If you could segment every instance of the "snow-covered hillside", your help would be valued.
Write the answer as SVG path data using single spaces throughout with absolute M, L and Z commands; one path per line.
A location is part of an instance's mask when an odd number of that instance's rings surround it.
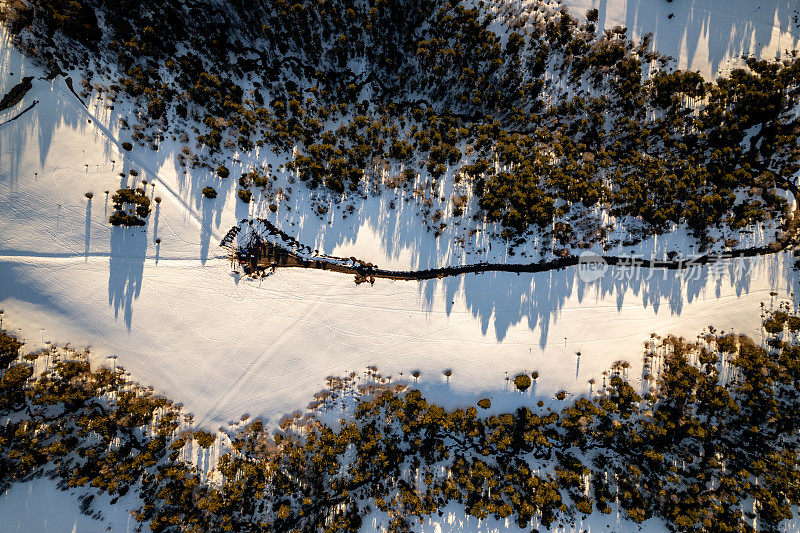
M 454 369 L 447 401 L 470 404 L 477 395 L 504 394 L 506 375 L 522 370 L 539 370 L 543 396 L 564 388 L 578 394 L 588 390 L 587 382 L 626 354 L 636 354 L 651 332 L 691 335 L 710 323 L 758 336 L 760 302 L 769 302 L 772 290 L 786 297 L 793 291 L 790 252 L 764 258 L 749 279 L 730 266 L 723 269 L 708 267 L 683 273 L 656 271 L 645 281 L 611 269 L 601 281 L 586 286 L 572 269 L 532 275 L 490 274 L 415 283 L 382 281 L 374 286 L 355 286 L 349 276 L 288 269 L 262 281 L 239 279 L 217 245 L 223 234 L 248 212 L 230 188 L 213 201 L 198 194 L 208 177 L 202 172 L 185 176 L 172 158 L 137 147 L 131 154 L 122 150 L 110 112 L 90 104 L 88 112 L 67 89 L 61 77 L 48 81 L 5 43 L 2 79 L 34 74 L 34 87 L 17 107 L 17 112 L 38 99 L 37 106 L 16 121 L 0 127 L 0 210 L 3 220 L 0 297 L 4 308 L 31 348 L 45 340 L 90 342 L 98 362 L 111 354 L 140 381 L 181 402 L 211 427 L 245 412 L 260 413 L 272 422 L 305 405 L 327 376 L 376 365 L 385 373 L 422 371 L 421 386 L 443 392 L 443 369 Z M 111 207 L 104 191 L 145 179 L 150 197 L 161 197 L 145 230 L 113 228 L 106 222 Z M 359 229 L 339 220 L 340 228 L 368 240 L 331 238 L 337 254 L 353 253 L 382 265 L 409 263 L 398 255 L 389 231 L 375 232 L 368 216 Z M 429 256 L 423 264 L 435 264 L 436 240 L 424 233 L 407 252 Z M 317 221 L 311 214 L 298 216 L 285 229 L 304 239 L 303 221 Z
M 445 406 L 473 405 L 480 397 L 492 398 L 492 410 L 499 412 L 565 391 L 580 397 L 616 360 L 629 359 L 631 381 L 642 386 L 641 348 L 652 333 L 693 337 L 708 325 L 761 339 L 761 307 L 800 296 L 792 251 L 684 271 L 633 272 L 612 268 L 599 280 L 586 284 L 572 268 L 528 275 L 494 273 L 420 282 L 388 281 L 356 285 L 350 276 L 313 270 L 283 269 L 264 279 L 248 279 L 235 272 L 219 241 L 232 226 L 251 215 L 284 222 L 283 230 L 329 254 L 358 257 L 386 267 L 424 268 L 484 260 L 511 261 L 507 242 L 488 238 L 480 249 L 460 250 L 404 219 L 403 209 L 388 211 L 386 197 L 369 197 L 353 217 L 319 216 L 304 183 L 279 182 L 295 191 L 277 213 L 237 201 L 235 179 L 219 182 L 208 169 L 185 170 L 178 162 L 182 142 L 166 138 L 156 152 L 146 147 L 121 148 L 130 135 L 118 121 L 130 111 L 123 102 L 112 108 L 95 96 L 85 107 L 69 90 L 62 75 L 51 79 L 14 49 L 7 34 L 0 32 L 0 97 L 25 76 L 33 76 L 33 87 L 17 105 L 0 114 L 0 307 L 5 313 L 3 327 L 19 334 L 30 351 L 48 342 L 90 344 L 94 364 L 124 366 L 139 382 L 184 405 L 198 423 L 212 430 L 247 413 L 275 426 L 284 415 L 304 408 L 329 377 L 376 365 L 382 374 L 409 380 L 412 371 L 419 371 L 418 387 Z M 656 49 L 677 58 L 677 66 L 715 76 L 738 64 L 743 53 L 778 59 L 800 42 L 797 1 L 751 2 L 747 0 L 570 0 L 563 2 L 576 14 L 598 7 L 600 26 L 627 25 L 636 36 L 654 32 Z M 51 483 L 41 479 L 0 494 L 0 516 L 14 516 L 14 520 L 0 520 L 0 530 L 101 530 L 95 521 L 73 512 L 70 497 L 54 491 Z M 143 182 L 149 198 L 159 198 L 145 228 L 113 228 L 108 222 L 114 190 Z M 660 256 L 670 250 L 695 251 L 681 229 L 624 250 Z M 433 531 L 503 530 L 505 524 L 475 524 L 445 517 L 423 525 Z M 539 371 L 534 394 L 519 395 L 506 379 L 521 371 Z M 234 170 L 279 161 L 265 152 L 242 156 Z M 125 532 L 128 522 L 117 509 L 102 526 Z M 592 532 L 626 527 L 613 520 L 588 524 Z M 743 245 L 763 244 L 769 238 L 757 232 L 743 234 Z M 215 200 L 202 197 L 201 190 L 213 181 L 219 194 Z M 516 248 L 536 257 L 535 246 Z
M 633 36 L 639 37 L 652 32 L 656 49 L 676 59 L 675 68 L 697 70 L 708 79 L 724 74 L 733 68 L 742 66 L 741 56 L 752 55 L 766 59 L 786 58 L 792 50 L 797 49 L 800 39 L 800 8 L 794 0 L 777 0 L 765 2 L 752 2 L 745 0 L 696 0 L 692 1 L 642 0 L 565 0 L 561 3 L 577 14 L 590 9 L 599 9 L 598 26 L 607 30 L 619 25 L 626 27 Z

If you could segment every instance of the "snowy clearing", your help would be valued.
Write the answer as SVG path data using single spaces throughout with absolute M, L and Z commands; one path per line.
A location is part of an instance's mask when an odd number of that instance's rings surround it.
M 230 228 L 247 216 L 267 216 L 289 233 L 329 254 L 358 257 L 389 268 L 423 268 L 483 260 L 510 261 L 505 242 L 486 242 L 483 251 L 463 251 L 421 233 L 416 220 L 403 220 L 403 209 L 387 212 L 385 197 L 369 197 L 354 218 L 316 217 L 307 195 L 297 190 L 287 210 L 274 214 L 238 201 L 233 177 L 223 184 L 216 199 L 202 198 L 200 190 L 213 179 L 209 171 L 183 172 L 176 159 L 181 143 L 166 140 L 157 152 L 138 146 L 128 153 L 120 145 L 126 138 L 116 121 L 128 111 L 122 103 L 113 112 L 95 99 L 82 107 L 60 76 L 51 81 L 11 47 L 6 33 L 0 33 L 0 97 L 25 76 L 34 76 L 33 87 L 19 103 L 0 114 L 0 307 L 5 312 L 3 327 L 25 339 L 27 351 L 48 342 L 89 344 L 94 364 L 123 366 L 137 381 L 182 404 L 210 432 L 247 412 L 275 426 L 288 413 L 303 410 L 328 377 L 375 365 L 382 374 L 410 381 L 444 407 L 472 405 L 480 398 L 491 398 L 493 414 L 568 390 L 571 398 L 591 392 L 590 379 L 598 379 L 618 359 L 630 361 L 629 379 L 643 388 L 641 348 L 652 333 L 693 337 L 709 325 L 761 339 L 761 307 L 800 297 L 792 250 L 757 259 L 706 266 L 687 272 L 610 270 L 597 282 L 583 283 L 574 268 L 534 274 L 489 273 L 421 282 L 386 281 L 356 286 L 351 277 L 311 270 L 284 269 L 260 281 L 238 276 L 218 243 Z M 766 6 L 747 1 L 569 0 L 564 2 L 576 15 L 598 7 L 600 27 L 627 26 L 635 37 L 654 32 L 656 49 L 677 58 L 676 66 L 714 77 L 740 64 L 743 53 L 778 59 L 800 42 L 797 1 L 777 0 Z M 80 513 L 78 496 L 58 491 L 51 480 L 41 479 L 14 486 L 0 496 L 1 531 L 131 531 L 135 523 L 128 513 L 138 501 L 103 506 L 109 511 L 97 521 Z M 144 229 L 113 228 L 108 222 L 113 191 L 145 180 L 148 197 L 161 199 Z M 423 522 L 423 531 L 502 531 L 512 524 L 467 518 L 454 507 L 453 513 Z M 634 531 L 624 519 L 594 515 L 585 522 L 557 531 Z M 682 244 L 685 228 L 651 240 L 625 251 L 659 255 Z M 526 395 L 514 391 L 507 378 L 521 371 L 538 371 L 540 378 Z M 763 243 L 769 236 L 757 231 L 744 235 L 742 246 Z M 253 158 L 264 165 L 271 156 L 259 153 Z M 661 523 L 645 523 L 645 530 L 659 530 Z
M 759 303 L 769 302 L 772 290 L 786 298 L 794 291 L 790 252 L 760 260 L 751 280 L 729 265 L 724 269 L 705 267 L 693 273 L 653 272 L 649 280 L 631 279 L 612 268 L 600 282 L 587 286 L 578 280 L 574 269 L 532 275 L 488 274 L 413 284 L 381 281 L 372 287 L 356 287 L 350 278 L 320 272 L 284 271 L 263 281 L 238 280 L 217 245 L 226 231 L 249 213 L 230 188 L 214 200 L 202 199 L 203 173 L 185 175 L 165 154 L 140 148 L 125 154 L 114 137 L 114 124 L 102 125 L 79 104 L 60 78 L 45 80 L 5 42 L 1 77 L 37 74 L 33 88 L 17 106 L 17 112 L 36 98 L 41 103 L 19 120 L 0 127 L 0 215 L 4 221 L 0 241 L 0 303 L 31 348 L 45 341 L 90 343 L 97 363 L 112 355 L 141 382 L 180 402 L 211 428 L 246 411 L 261 414 L 273 422 L 290 411 L 303 408 L 328 376 L 375 365 L 386 375 L 422 371 L 421 386 L 443 394 L 443 369 L 452 368 L 454 375 L 444 399 L 454 404 L 471 403 L 480 395 L 504 395 L 506 371 L 539 370 L 540 395 L 566 389 L 578 395 L 614 361 L 632 353 L 632 375 L 636 376 L 640 347 L 651 332 L 694 335 L 710 323 L 759 337 Z M 437 256 L 447 260 L 430 235 L 408 240 L 402 251 L 395 246 L 396 231 L 385 231 L 385 221 L 366 217 L 356 229 L 341 221 L 323 233 L 296 211 L 285 230 L 305 239 L 310 229 L 320 235 L 323 251 L 345 255 L 352 253 L 383 266 L 435 264 Z M 147 178 L 149 195 L 162 197 L 144 230 L 113 228 L 106 222 L 111 207 L 105 192 Z M 509 403 L 519 402 L 519 395 L 510 394 Z M 378 212 L 379 204 L 364 209 Z

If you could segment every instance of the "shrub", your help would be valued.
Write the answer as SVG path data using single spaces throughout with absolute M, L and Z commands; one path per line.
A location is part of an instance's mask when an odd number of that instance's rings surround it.
M 157 203 L 155 204 L 160 204 L 161 202 L 161 198 L 159 197 L 155 197 L 154 200 Z
M 204 197 L 211 199 L 213 199 L 217 197 L 217 193 L 215 189 L 209 186 L 202 188 L 202 193 Z
M 90 199 L 90 201 L 93 197 L 93 193 L 91 192 L 86 192 L 84 196 L 88 199 Z
M 737 339 L 735 335 L 730 334 L 723 337 L 717 337 L 717 347 L 720 353 L 733 353 L 737 351 Z
M 252 194 L 250 190 L 246 189 L 240 189 L 237 191 L 237 195 L 240 200 L 245 203 L 249 203 L 250 202 L 252 198 Z
M 137 216 L 144 218 L 150 214 L 150 200 L 145 194 L 144 189 L 120 189 L 113 195 L 112 200 L 114 207 L 118 210 L 123 210 L 126 204 L 135 206 Z
M 556 399 L 562 401 L 566 398 L 566 392 L 564 391 L 559 391 L 556 395 Z
M 518 374 L 514 379 L 514 384 L 519 391 L 523 392 L 528 389 L 531 385 L 531 378 L 526 374 Z
M 222 165 L 220 165 L 216 167 L 216 172 L 219 177 L 224 179 L 225 178 L 229 177 L 230 173 L 229 169 Z
M 145 194 L 144 189 L 119 189 L 112 197 L 112 201 L 116 212 L 111 215 L 109 221 L 112 225 L 119 226 L 143 226 L 145 223 L 144 219 L 148 217 L 150 213 L 150 200 Z
M 592 505 L 589 500 L 583 499 L 578 501 L 576 505 L 577 509 L 582 513 L 587 515 L 592 512 Z
M 129 142 L 125 142 L 121 143 L 122 148 L 127 151 L 131 151 L 133 149 L 133 145 Z
M 490 399 L 485 398 L 478 401 L 478 406 L 482 408 L 483 409 L 487 409 L 491 407 L 491 403 Z
M 200 430 L 199 430 L 194 433 L 194 438 L 202 448 L 208 448 L 215 442 L 216 438 L 213 434 Z
M 4 332 L 0 330 L 0 369 L 5 369 L 13 362 L 23 344 L 14 337 L 9 336 Z
M 270 211 L 274 213 L 278 211 L 277 210 L 278 208 L 276 204 L 270 204 L 268 207 Z
M 143 226 L 145 225 L 145 221 L 135 216 L 129 214 L 123 211 L 117 211 L 109 217 L 109 221 L 112 225 L 117 226 L 123 226 L 130 227 Z
M 782 332 L 784 328 L 783 323 L 780 322 L 773 319 L 771 319 L 764 322 L 764 327 L 767 332 L 771 334 L 777 334 Z

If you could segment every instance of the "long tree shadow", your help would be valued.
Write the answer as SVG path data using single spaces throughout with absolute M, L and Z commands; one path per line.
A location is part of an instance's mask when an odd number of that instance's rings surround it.
M 91 220 L 92 198 L 88 198 L 87 200 L 85 220 L 85 232 L 84 255 L 86 260 L 88 260 L 90 244 L 91 230 Z
M 501 342 L 512 327 L 525 321 L 531 331 L 538 330 L 540 347 L 547 345 L 551 326 L 559 317 L 565 304 L 572 299 L 579 303 L 594 297 L 603 306 L 613 305 L 620 314 L 625 304 L 641 306 L 652 311 L 653 315 L 680 316 L 688 305 L 701 298 L 721 298 L 732 293 L 738 298 L 752 291 L 757 276 L 766 276 L 770 279 L 757 287 L 772 286 L 791 293 L 797 283 L 794 274 L 792 253 L 784 252 L 760 258 L 734 259 L 711 265 L 696 266 L 682 271 L 659 269 L 612 267 L 600 278 L 591 282 L 582 281 L 575 267 L 531 274 L 492 272 L 447 277 L 418 282 L 422 308 L 430 312 L 444 304 L 447 315 L 451 313 L 457 299 L 463 299 L 486 336 L 493 325 L 492 335 Z M 382 267 L 386 257 L 397 257 L 401 250 L 411 252 L 407 262 L 397 270 L 420 270 L 487 261 L 493 263 L 529 263 L 531 258 L 508 256 L 509 244 L 495 240 L 491 245 L 502 252 L 490 258 L 475 253 L 466 258 L 457 241 L 463 233 L 451 222 L 437 239 L 424 229 L 418 204 L 414 202 L 392 202 L 391 193 L 379 198 L 370 197 L 351 213 L 332 200 L 325 216 L 318 216 L 307 207 L 319 202 L 323 193 L 308 190 L 301 184 L 296 184 L 288 206 L 280 205 L 276 213 L 265 213 L 266 218 L 302 244 L 326 254 L 332 254 L 343 245 L 347 248 L 356 242 L 359 232 L 367 228 L 378 242 L 370 242 L 365 254 L 338 251 L 339 256 L 354 256 Z M 644 258 L 664 258 L 678 242 L 670 238 L 653 238 L 642 242 L 636 251 Z M 395 203 L 394 210 L 386 205 Z
M 114 309 L 116 319 L 122 311 L 126 326 L 130 331 L 133 317 L 133 301 L 138 298 L 142 286 L 143 270 L 147 247 L 147 235 L 145 230 L 137 228 L 133 229 L 118 227 L 114 227 L 111 233 L 111 249 L 109 263 L 108 302 Z

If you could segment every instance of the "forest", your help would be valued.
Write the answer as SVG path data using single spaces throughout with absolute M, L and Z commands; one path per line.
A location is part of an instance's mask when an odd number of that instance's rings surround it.
M 21 48 L 55 75 L 77 70 L 83 74 L 83 95 L 102 94 L 109 101 L 131 99 L 142 110 L 131 139 L 140 146 L 156 148 L 166 136 L 187 140 L 180 161 L 217 171 L 218 180 L 227 179 L 233 152 L 272 151 L 285 159 L 280 169 L 245 171 L 237 197 L 250 203 L 253 189 L 268 186 L 270 172 L 292 172 L 313 188 L 328 189 L 334 201 L 365 194 L 376 181 L 393 188 L 414 187 L 415 177 L 424 175 L 432 193 L 441 179 L 454 179 L 478 198 L 475 211 L 464 210 L 464 199 L 454 198 L 453 217 L 500 223 L 505 238 L 520 238 L 532 229 L 579 248 L 604 240 L 602 227 L 580 243 L 575 231 L 595 207 L 630 223 L 641 239 L 685 223 L 703 247 L 710 245 L 709 228 L 736 230 L 788 214 L 784 192 L 799 163 L 797 106 L 800 60 L 793 54 L 781 61 L 747 59 L 747 66 L 714 81 L 670 67 L 670 59 L 653 50 L 650 39 L 630 40 L 624 27 L 598 32 L 596 9 L 575 18 L 565 10 L 534 2 L 526 7 L 442 0 L 313 0 L 256 2 L 205 0 L 162 2 L 87 0 L 12 0 L 0 8 L 0 17 Z
M 68 356 L 54 346 L 31 354 L 7 331 L 0 335 L 0 488 L 47 474 L 65 488 L 85 488 L 90 510 L 91 494 L 106 493 L 114 500 L 134 490 L 143 502 L 134 517 L 153 531 L 358 531 L 366 516 L 381 512 L 389 531 L 406 531 L 452 503 L 474 518 L 510 518 L 522 528 L 572 523 L 579 515 L 619 512 L 636 523 L 656 516 L 676 531 L 752 531 L 780 531 L 800 502 L 799 427 L 800 391 L 800 317 L 784 303 L 765 313 L 763 345 L 744 336 L 708 328 L 692 339 L 653 336 L 644 344 L 642 380 L 631 380 L 628 363 L 620 360 L 598 378 L 591 394 L 570 398 L 563 392 L 550 399 L 525 392 L 540 378 L 538 371 L 519 374 L 511 381 L 526 401 L 514 412 L 490 412 L 491 401 L 485 397 L 472 406 L 448 410 L 425 398 L 412 381 L 394 382 L 370 367 L 358 383 L 355 372 L 343 377 L 328 377 L 328 386 L 314 397 L 305 413 L 296 413 L 269 428 L 258 417 L 235 429 L 222 428 L 232 443 L 219 459 L 215 476 L 180 460 L 180 452 L 191 440 L 208 449 L 219 437 L 204 431 L 179 430 L 181 417 L 191 419 L 177 405 L 132 382 L 121 369 L 90 368 L 87 351 Z M 342 410 L 343 398 L 355 398 L 355 403 Z

